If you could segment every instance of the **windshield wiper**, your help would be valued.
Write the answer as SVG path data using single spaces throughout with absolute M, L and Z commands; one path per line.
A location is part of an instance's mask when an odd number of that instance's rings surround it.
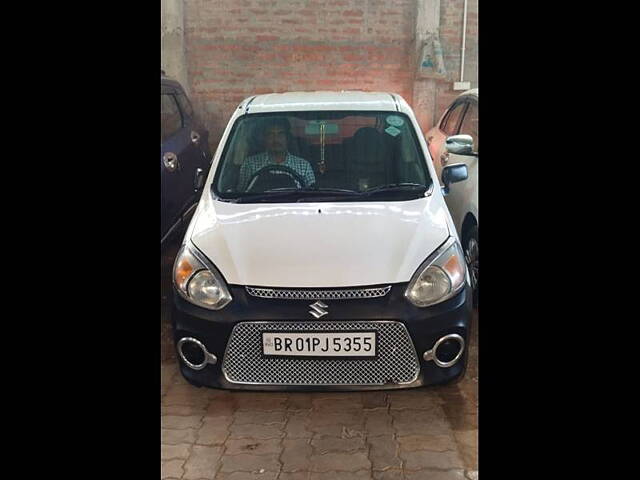
M 259 201 L 262 202 L 267 202 L 276 199 L 290 198 L 295 199 L 310 197 L 318 197 L 342 195 L 359 195 L 358 193 L 352 190 L 340 189 L 324 189 L 306 188 L 302 189 L 294 188 L 283 188 L 279 189 L 274 189 L 259 193 L 238 196 L 235 200 L 238 203 L 247 203 Z
M 360 193 L 354 190 L 337 188 L 326 188 L 310 187 L 302 188 L 288 187 L 280 188 L 267 190 L 262 193 L 281 192 L 291 192 L 314 193 L 321 193 L 319 194 L 328 193 L 340 193 L 355 194 Z
M 343 199 L 356 200 L 360 198 L 382 194 L 423 194 L 429 188 L 423 184 L 409 183 L 397 183 L 378 186 L 361 192 L 347 189 L 335 188 L 318 188 L 314 187 L 301 189 L 289 187 L 268 190 L 264 192 L 245 195 L 241 195 L 235 198 L 226 199 L 226 201 L 241 203 L 280 201 L 284 199 L 289 199 L 296 202 L 303 200 L 318 198 L 326 201 L 330 198 L 337 201 Z
M 373 187 L 362 192 L 361 191 L 361 195 L 368 195 L 380 193 L 393 193 L 414 192 L 422 194 L 429 188 L 425 184 L 410 183 L 396 183 L 394 184 L 389 184 Z

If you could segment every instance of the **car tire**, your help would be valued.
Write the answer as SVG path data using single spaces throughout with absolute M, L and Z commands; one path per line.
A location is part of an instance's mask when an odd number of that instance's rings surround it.
M 478 226 L 474 225 L 463 234 L 463 249 L 465 258 L 471 279 L 471 283 L 473 292 L 473 304 L 474 308 L 478 308 L 479 298 L 479 253 Z

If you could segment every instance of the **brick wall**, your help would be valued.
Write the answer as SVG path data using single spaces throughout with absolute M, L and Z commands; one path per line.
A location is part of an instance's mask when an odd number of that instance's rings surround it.
M 447 82 L 438 82 L 436 95 L 435 116 L 434 122 L 438 120 L 445 108 L 462 92 L 453 90 L 453 83 L 460 80 L 463 15 L 464 11 L 464 0 L 441 0 L 440 17 L 440 36 L 447 73 Z M 468 0 L 467 9 L 467 26 L 465 44 L 465 58 L 464 81 L 471 82 L 471 88 L 478 88 L 478 0 Z
M 196 108 L 211 131 L 212 146 L 216 145 L 233 110 L 242 99 L 250 95 L 268 92 L 355 89 L 374 91 L 391 91 L 401 94 L 410 104 L 413 92 L 415 19 L 417 10 L 416 0 L 184 0 L 184 34 L 189 90 Z M 459 61 L 463 0 L 441 0 L 442 19 L 447 21 L 443 44 L 448 70 L 453 72 L 455 60 Z

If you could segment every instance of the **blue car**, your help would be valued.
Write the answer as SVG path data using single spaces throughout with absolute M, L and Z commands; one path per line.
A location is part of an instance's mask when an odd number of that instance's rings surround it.
M 207 175 L 212 157 L 209 145 L 209 133 L 196 120 L 191 104 L 182 86 L 176 81 L 169 78 L 161 71 L 161 247 L 186 222 L 198 203 L 202 184 Z

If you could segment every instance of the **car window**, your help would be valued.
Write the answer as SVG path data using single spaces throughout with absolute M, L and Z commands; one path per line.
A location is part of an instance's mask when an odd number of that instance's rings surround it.
M 192 118 L 193 118 L 194 115 L 192 106 L 186 95 L 183 93 L 179 93 L 176 97 L 179 105 L 182 111 L 187 117 Z
M 443 120 L 440 128 L 449 136 L 457 134 L 457 130 L 461 116 L 466 106 L 466 102 L 461 102 L 454 105 Z
M 225 198 L 238 198 L 247 192 L 258 193 L 280 188 L 311 187 L 321 190 L 338 189 L 361 192 L 394 184 L 411 184 L 429 187 L 431 183 L 425 160 L 410 119 L 401 113 L 377 112 L 315 111 L 248 115 L 239 118 L 234 125 L 219 165 L 214 184 L 216 194 Z
M 460 128 L 460 134 L 465 134 L 469 135 L 473 138 L 474 146 L 474 152 L 479 152 L 478 133 L 478 105 L 475 103 L 470 103 L 469 107 L 466 112 Z
M 178 131 L 182 126 L 182 119 L 175 99 L 173 95 L 161 94 L 161 141 L 163 141 Z

